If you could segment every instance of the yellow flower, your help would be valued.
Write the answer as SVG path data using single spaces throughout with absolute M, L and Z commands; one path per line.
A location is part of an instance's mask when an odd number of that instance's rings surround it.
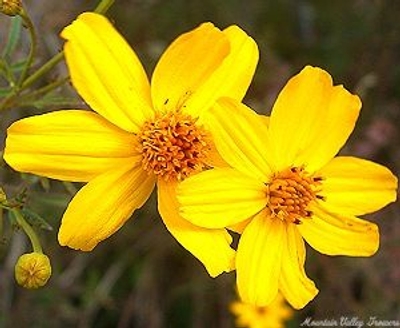
M 178 199 L 182 205 L 181 214 L 191 222 L 202 227 L 218 229 L 231 226 L 243 230 L 238 246 L 236 261 L 238 291 L 243 301 L 261 306 L 268 305 L 276 296 L 279 290 L 294 308 L 302 308 L 319 292 L 304 272 L 305 252 L 304 240 L 319 252 L 329 255 L 370 256 L 377 251 L 379 243 L 379 233 L 376 225 L 356 217 L 379 209 L 396 199 L 397 179 L 388 169 L 372 162 L 348 156 L 334 157 L 343 145 L 353 129 L 361 106 L 360 98 L 351 94 L 341 86 L 333 86 L 331 76 L 321 69 L 308 66 L 288 82 L 278 97 L 268 122 L 244 105 L 228 99 L 222 99 L 207 115 L 216 146 L 221 155 L 233 168 L 218 168 L 201 173 L 183 181 L 178 190 Z
M 0 0 L 0 12 L 10 16 L 14 16 L 19 15 L 22 11 L 22 4 L 20 0 Z
M 45 254 L 35 252 L 31 253 L 24 254 L 20 256 L 15 266 L 15 278 L 18 284 L 23 287 L 29 289 L 35 289 L 44 286 L 50 278 L 52 271 L 49 258 Z
M 235 251 L 230 247 L 231 237 L 225 229 L 208 229 L 195 226 L 179 216 L 175 190 L 178 182 L 208 166 L 216 156 L 203 114 L 220 96 L 228 96 L 241 101 L 250 83 L 258 60 L 258 50 L 254 40 L 237 26 L 231 26 L 222 31 L 207 22 L 176 39 L 161 57 L 152 76 L 151 85 L 141 64 L 135 53 L 105 17 L 92 13 L 84 13 L 62 31 L 62 37 L 66 39 L 64 50 L 73 85 L 94 111 L 80 110 L 64 110 L 20 120 L 9 127 L 4 157 L 7 163 L 17 170 L 61 180 L 88 182 L 74 197 L 64 214 L 58 236 L 60 244 L 87 251 L 91 250 L 100 242 L 118 230 L 137 208 L 141 207 L 148 198 L 157 182 L 158 188 L 158 207 L 166 227 L 179 242 L 202 262 L 212 276 L 231 270 Z
M 230 307 L 231 312 L 236 315 L 236 327 L 261 328 L 280 328 L 285 327 L 284 322 L 293 316 L 293 310 L 286 304 L 282 295 L 278 294 L 277 296 L 268 306 L 260 307 L 238 301 L 233 302 Z

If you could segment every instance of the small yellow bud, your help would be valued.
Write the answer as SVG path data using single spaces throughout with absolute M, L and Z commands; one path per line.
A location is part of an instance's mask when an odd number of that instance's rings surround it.
M 5 202 L 7 199 L 6 195 L 3 189 L 0 187 L 0 203 Z
M 18 284 L 23 287 L 29 289 L 35 289 L 44 286 L 47 282 L 51 275 L 52 271 L 49 258 L 45 255 L 41 253 L 34 252 L 32 253 L 28 253 L 20 256 L 15 266 L 15 278 Z
M 0 11 L 5 14 L 10 16 L 14 16 L 20 14 L 22 10 L 22 4 L 20 0 L 0 0 Z

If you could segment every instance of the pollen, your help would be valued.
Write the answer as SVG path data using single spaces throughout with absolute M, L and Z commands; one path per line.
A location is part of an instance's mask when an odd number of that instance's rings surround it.
M 312 213 L 308 208 L 309 204 L 316 199 L 323 200 L 325 199 L 317 193 L 321 191 L 321 185 L 323 178 L 319 176 L 312 176 L 305 171 L 302 167 L 291 167 L 275 175 L 267 186 L 268 188 L 267 194 L 269 201 L 267 206 L 271 212 L 272 217 L 276 217 L 289 223 L 300 224 L 303 219 L 311 217 Z
M 139 135 L 139 150 L 142 155 L 142 165 L 145 170 L 167 181 L 174 180 L 182 180 L 194 172 L 199 171 L 206 167 L 205 161 L 209 152 L 210 146 L 208 134 L 204 128 L 198 124 L 196 119 L 179 111 L 175 111 L 159 115 L 153 120 L 145 123 Z

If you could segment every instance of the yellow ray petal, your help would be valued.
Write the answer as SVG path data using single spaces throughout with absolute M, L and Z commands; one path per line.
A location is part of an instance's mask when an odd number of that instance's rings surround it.
M 241 29 L 237 26 L 233 25 L 223 30 L 230 42 L 230 53 L 219 70 L 219 82 L 216 77 L 214 83 L 221 83 L 222 88 L 219 91 L 220 95 L 232 98 L 241 101 L 244 97 L 251 82 L 259 59 L 259 51 L 256 42 Z
M 229 41 L 225 34 L 215 27 L 210 23 L 204 23 L 197 28 L 178 37 L 167 49 L 161 57 L 157 64 L 152 77 L 151 86 L 152 98 L 156 109 L 160 110 L 164 108 L 171 109 L 176 109 L 182 106 L 210 77 L 222 63 L 224 59 L 228 54 L 230 49 Z
M 104 172 L 129 162 L 133 166 L 141 160 L 135 149 L 135 136 L 122 130 L 108 122 L 96 113 L 82 110 L 65 110 L 29 117 L 18 121 L 9 126 L 4 156 L 7 163 L 16 170 L 68 181 L 87 181 Z
M 182 216 L 193 224 L 207 228 L 222 228 L 234 225 L 249 218 L 257 213 L 264 208 L 267 202 L 266 193 L 266 187 L 263 183 L 246 176 L 237 171 L 230 168 L 216 168 L 195 175 L 187 179 L 180 184 L 178 188 L 178 199 L 181 205 L 180 212 Z
M 154 187 L 155 180 L 153 176 L 149 175 L 139 166 L 132 169 L 131 166 L 117 167 L 111 171 L 99 176 L 91 181 L 80 190 L 71 201 L 62 219 L 62 223 L 59 231 L 58 238 L 61 245 L 85 251 L 90 251 L 100 242 L 107 238 L 117 231 L 129 218 L 135 209 L 140 208 L 148 198 Z
M 233 167 L 240 171 L 264 182 L 269 180 L 271 173 L 270 163 L 266 161 L 270 154 L 270 149 L 267 131 L 267 126 L 265 117 L 257 114 L 248 107 L 235 100 L 225 98 L 221 98 L 213 107 L 210 111 L 206 112 L 204 116 L 204 124 L 208 127 L 211 132 L 218 151 L 224 160 Z
M 244 231 L 239 241 L 236 259 L 237 277 L 237 283 L 239 295 L 244 302 L 250 303 L 259 306 L 266 306 L 273 301 L 278 292 L 278 284 L 281 273 L 281 269 L 282 257 L 286 239 L 285 235 L 286 231 L 284 222 L 278 219 L 270 219 L 262 212 L 253 219 L 248 225 Z
M 305 254 L 306 252 L 304 242 L 295 225 L 291 224 L 286 224 L 286 240 L 282 255 L 282 270 L 279 285 L 280 290 L 288 302 L 296 309 L 301 309 L 317 295 L 318 291 L 313 282 L 306 275 L 304 266 L 305 260 Z
M 151 105 L 150 86 L 144 70 L 139 60 L 134 52 L 123 38 L 114 28 L 105 17 L 94 13 L 83 13 L 74 22 L 63 30 L 61 36 L 67 40 L 64 47 L 66 59 L 71 76 L 72 83 L 86 102 L 96 111 L 111 122 L 124 129 L 133 132 L 137 131 L 144 121 L 152 117 L 153 113 Z
M 250 217 L 249 219 L 242 221 L 237 224 L 233 225 L 227 227 L 228 229 L 235 232 L 239 234 L 242 234 L 244 230 L 251 221 L 253 218 L 254 217 Z
M 210 107 L 219 97 L 228 97 L 236 100 L 241 101 L 246 93 L 251 82 L 258 62 L 259 54 L 257 45 L 253 39 L 237 26 L 230 26 L 222 32 L 228 37 L 230 45 L 229 55 L 225 58 L 220 66 L 193 94 L 185 104 L 185 109 L 194 116 L 201 115 L 201 113 Z
M 371 256 L 376 252 L 379 246 L 379 236 L 378 227 L 374 224 L 368 221 L 362 220 L 350 215 L 342 215 L 329 212 L 320 205 L 315 204 L 309 209 L 314 213 L 311 219 L 304 219 L 301 224 L 297 226 L 302 236 L 313 248 L 322 253 L 328 255 L 366 256 Z
M 228 272 L 234 269 L 234 260 L 235 252 L 230 246 L 232 239 L 228 232 L 224 229 L 206 229 L 194 225 L 182 218 L 179 214 L 179 206 L 176 195 L 177 183 L 168 183 L 160 180 L 158 184 L 158 208 L 164 223 L 170 232 L 180 244 L 202 262 L 211 277 L 215 277 L 223 272 Z
M 225 168 L 230 166 L 221 156 L 211 138 L 210 137 L 209 146 L 209 150 L 207 154 L 207 158 L 205 160 L 206 165 L 213 167 Z
M 325 206 L 333 211 L 340 213 L 347 213 L 351 215 L 362 215 L 376 211 L 396 200 L 397 178 L 385 167 L 367 160 L 351 157 L 336 157 L 320 170 L 316 175 L 324 177 L 321 195 L 326 198 Z
M 279 95 L 271 113 L 270 128 L 271 138 L 274 143 L 277 169 L 281 170 L 293 165 L 299 166 L 305 164 L 308 171 L 311 172 L 318 169 L 328 162 L 341 148 L 349 136 L 353 129 L 361 107 L 361 100 L 356 96 L 351 94 L 341 86 L 333 86 L 331 76 L 322 69 L 308 66 L 289 81 Z

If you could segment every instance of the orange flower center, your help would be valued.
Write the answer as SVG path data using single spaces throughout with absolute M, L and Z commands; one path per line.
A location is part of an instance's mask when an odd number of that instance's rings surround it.
M 292 167 L 275 175 L 272 180 L 268 185 L 268 190 L 267 195 L 269 198 L 268 207 L 273 217 L 277 217 L 290 223 L 299 224 L 301 223 L 301 219 L 311 217 L 312 212 L 307 209 L 310 202 L 316 199 L 324 200 L 324 197 L 317 194 L 320 190 L 321 181 L 324 180 L 320 177 L 311 177 L 302 167 Z
M 149 121 L 145 123 L 139 136 L 140 150 L 142 157 L 142 165 L 145 170 L 154 174 L 166 180 L 181 180 L 188 176 L 195 171 L 201 171 L 205 166 L 204 162 L 210 149 L 206 131 L 200 126 L 196 124 L 197 120 L 188 115 L 183 114 L 179 111 L 176 111 L 157 116 L 154 121 Z

